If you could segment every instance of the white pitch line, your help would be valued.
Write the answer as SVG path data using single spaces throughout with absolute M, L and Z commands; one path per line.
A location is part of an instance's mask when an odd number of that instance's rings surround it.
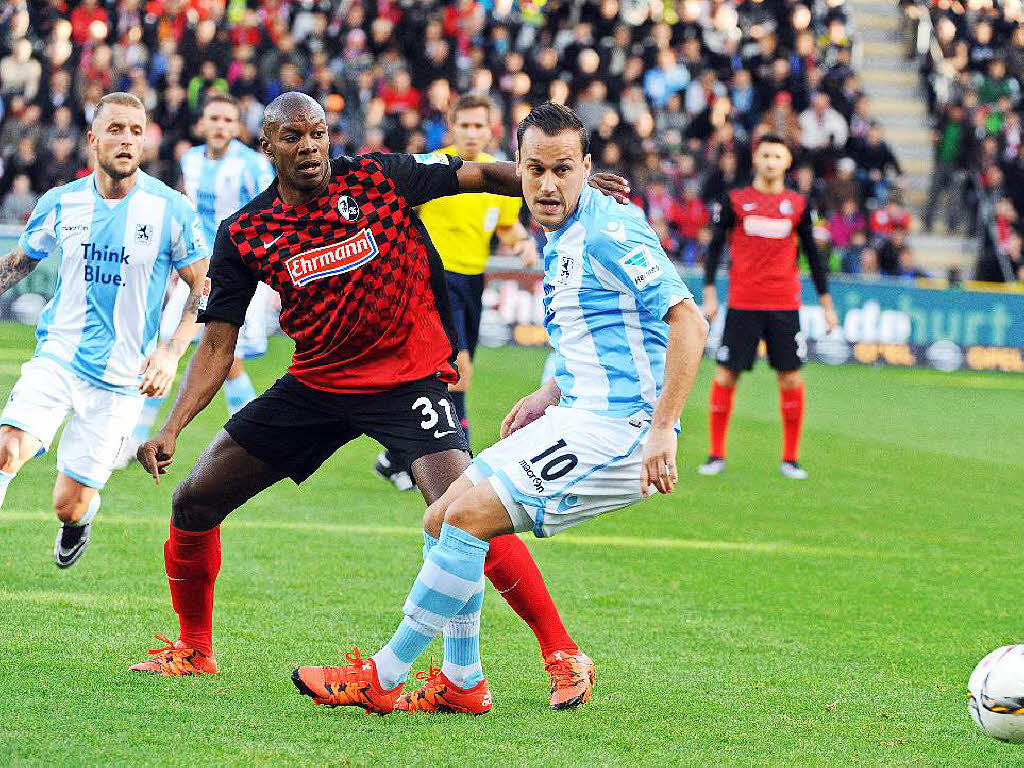
M 774 555 L 790 555 L 814 557 L 839 557 L 877 559 L 913 559 L 914 555 L 901 551 L 877 552 L 779 542 L 754 542 L 651 537 L 564 534 L 552 540 L 564 545 L 626 548 L 739 552 Z M 284 530 L 313 531 L 352 535 L 370 535 L 420 537 L 421 529 L 413 526 L 349 524 L 328 522 L 251 520 L 240 517 L 231 517 L 226 524 L 231 528 L 267 530 Z M 102 525 L 151 526 L 167 526 L 167 518 L 110 516 L 102 515 L 98 521 Z M 0 509 L 0 524 L 30 521 L 51 521 L 50 516 L 42 513 Z

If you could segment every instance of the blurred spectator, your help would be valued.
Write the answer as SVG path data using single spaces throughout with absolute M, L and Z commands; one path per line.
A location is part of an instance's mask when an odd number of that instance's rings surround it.
M 710 242 L 710 210 L 701 200 L 698 194 L 699 189 L 695 181 L 687 181 L 683 188 L 683 194 L 679 207 L 678 219 L 680 240 L 680 259 L 687 266 L 703 263 L 707 246 Z
M 28 101 L 34 101 L 39 91 L 42 69 L 41 65 L 32 55 L 32 45 L 29 40 L 22 38 L 15 41 L 11 47 L 11 52 L 0 60 L 0 95 L 7 96 L 18 94 L 24 97 Z
M 923 213 L 924 229 L 931 232 L 940 197 L 944 194 L 948 194 L 946 219 L 948 231 L 955 231 L 961 219 L 961 209 L 963 192 L 964 170 L 966 165 L 969 134 L 962 105 L 954 102 L 943 114 L 934 134 L 935 157 L 931 183 L 926 204 Z
M 3 202 L 0 206 L 0 221 L 7 224 L 22 224 L 26 223 L 38 199 L 38 195 L 31 190 L 31 178 L 22 172 L 14 176 L 10 191 L 5 196 Z
M 860 261 L 860 252 L 866 244 L 866 234 L 867 222 L 858 209 L 856 198 L 843 199 L 840 209 L 831 213 L 828 219 L 828 227 L 831 243 L 838 250 L 844 272 L 852 273 L 857 272 Z
M 815 167 L 819 174 L 825 175 L 831 163 L 832 155 L 836 149 L 846 146 L 848 135 L 848 125 L 840 113 L 830 106 L 830 96 L 821 90 L 812 95 L 811 106 L 799 115 L 799 121 L 801 133 L 800 143 L 806 149 L 810 151 L 815 162 Z
M 888 238 L 897 228 L 905 232 L 911 229 L 913 218 L 910 212 L 905 209 L 898 201 L 898 195 L 891 192 L 887 204 L 872 211 L 869 217 L 869 229 L 872 235 L 878 238 Z
M 888 190 L 890 173 L 895 175 L 894 181 L 898 182 L 902 174 L 902 168 L 887 142 L 883 139 L 880 125 L 875 120 L 869 122 L 866 136 L 862 138 L 851 138 L 846 149 L 856 164 L 858 176 L 864 186 L 863 196 L 869 200 L 877 201 L 885 199 Z
M 801 133 L 800 122 L 792 106 L 793 98 L 789 91 L 780 91 L 775 94 L 772 106 L 764 116 L 763 122 L 768 125 L 771 132 L 782 137 L 791 147 L 796 148 L 800 143 Z
M 104 38 L 109 28 L 110 19 L 107 10 L 99 6 L 97 0 L 83 0 L 70 14 L 71 29 L 71 39 L 77 45 L 83 45 L 95 37 Z
M 824 206 L 828 212 L 840 211 L 845 200 L 851 200 L 855 201 L 859 199 L 860 185 L 855 177 L 856 163 L 851 157 L 842 157 L 836 165 L 836 172 L 832 179 L 826 184 L 824 196 Z

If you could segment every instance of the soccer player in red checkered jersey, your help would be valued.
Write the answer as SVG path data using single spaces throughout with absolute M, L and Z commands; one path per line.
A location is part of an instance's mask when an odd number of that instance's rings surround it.
M 741 373 L 752 369 L 761 339 L 766 342 L 769 363 L 777 373 L 784 434 L 781 474 L 792 479 L 805 479 L 808 473 L 798 464 L 798 449 L 804 406 L 804 385 L 800 375 L 801 360 L 798 349 L 801 290 L 797 261 L 798 242 L 806 255 L 829 333 L 838 325 L 828 288 L 827 268 L 814 242 L 812 212 L 805 197 L 784 187 L 785 175 L 793 160 L 789 149 L 780 136 L 764 135 L 752 156 L 755 175 L 751 186 L 730 191 L 719 204 L 714 220 L 714 233 L 706 261 L 703 311 L 712 321 L 720 309 L 714 279 L 727 241 L 730 258 L 727 312 L 711 393 L 710 456 L 698 471 L 704 475 L 717 475 L 725 469 L 725 438 L 735 390 Z
M 444 155 L 372 154 L 332 159 L 324 109 L 308 95 L 292 92 L 279 97 L 265 110 L 261 147 L 277 169 L 278 181 L 220 224 L 210 271 L 210 291 L 199 317 L 207 326 L 171 413 L 159 433 L 139 448 L 139 463 L 158 480 L 173 459 L 178 435 L 218 392 L 231 366 L 238 332 L 258 282 L 265 282 L 282 296 L 281 327 L 296 343 L 291 368 L 269 390 L 236 413 L 212 441 L 174 494 L 170 535 L 163 548 L 172 601 L 180 623 L 180 637 L 159 650 L 131 669 L 170 677 L 218 673 L 211 640 L 214 587 L 221 563 L 220 522 L 247 500 L 286 477 L 300 484 L 341 446 L 366 433 L 407 462 L 428 505 L 440 497 L 470 463 L 467 443 L 448 394 L 448 385 L 457 381 L 456 352 L 441 262 L 413 208 L 433 198 L 469 191 L 520 196 L 521 188 L 513 163 L 472 163 Z M 488 578 L 537 635 L 544 657 L 557 657 L 548 665 L 553 705 L 572 706 L 587 700 L 594 666 L 566 632 L 535 563 L 520 538 L 505 535 L 488 560 Z M 607 175 L 591 182 L 622 197 L 626 189 L 623 179 Z

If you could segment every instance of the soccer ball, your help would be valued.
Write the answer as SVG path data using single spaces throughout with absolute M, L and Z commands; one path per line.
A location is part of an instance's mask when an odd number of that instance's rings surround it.
M 968 706 L 972 717 L 984 733 L 998 740 L 1011 743 L 1024 743 L 1024 645 L 1009 645 L 997 648 L 982 659 L 971 675 L 968 684 Z

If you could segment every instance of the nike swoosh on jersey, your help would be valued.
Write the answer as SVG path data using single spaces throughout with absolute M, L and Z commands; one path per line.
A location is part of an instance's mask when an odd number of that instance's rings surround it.
M 436 440 L 447 435 L 455 433 L 456 430 L 450 430 L 442 432 L 434 430 L 434 436 Z
M 264 248 L 268 249 L 274 245 L 280 239 L 285 236 L 283 232 L 282 234 L 270 241 L 263 244 Z

